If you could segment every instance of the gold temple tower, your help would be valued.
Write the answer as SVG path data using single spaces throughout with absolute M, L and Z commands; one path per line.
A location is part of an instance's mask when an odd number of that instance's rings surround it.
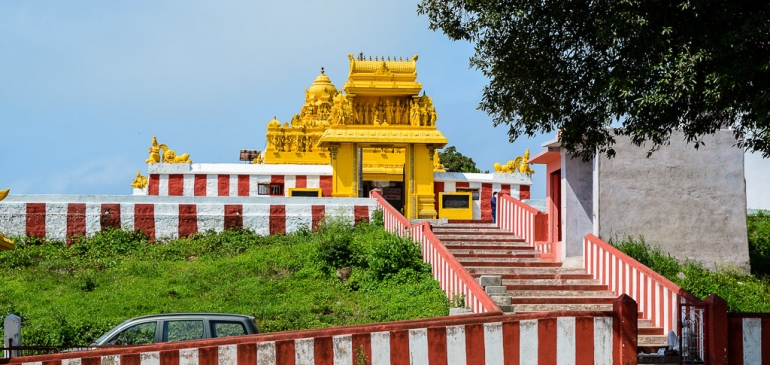
M 406 217 L 412 219 L 436 219 L 434 184 L 434 151 L 446 146 L 447 140 L 436 128 L 437 114 L 431 98 L 421 93 L 423 87 L 416 79 L 416 55 L 407 60 L 385 57 L 366 58 L 349 55 L 350 67 L 347 81 L 344 85 L 344 92 L 337 90 L 323 70 L 306 92 L 305 103 L 289 122 L 282 123 L 276 119 L 268 122 L 267 145 L 263 154 L 265 164 L 330 164 L 333 169 L 333 197 L 357 197 L 359 188 L 359 148 L 362 152 L 363 188 L 365 192 L 374 187 L 388 186 L 391 191 L 402 191 L 400 195 L 390 194 L 389 200 L 397 208 L 403 208 Z

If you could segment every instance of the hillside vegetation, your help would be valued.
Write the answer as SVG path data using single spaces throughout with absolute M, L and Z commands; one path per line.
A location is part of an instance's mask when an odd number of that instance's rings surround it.
M 259 236 L 248 230 L 200 233 L 187 238 L 152 244 L 139 232 L 112 230 L 81 239 L 72 246 L 56 241 L 43 241 L 30 238 L 17 240 L 17 250 L 0 252 L 0 315 L 17 314 L 23 318 L 23 341 L 25 345 L 51 345 L 68 346 L 88 344 L 120 322 L 136 316 L 168 312 L 214 312 L 237 313 L 254 316 L 261 331 L 268 332 L 441 316 L 447 315 L 449 305 L 437 282 L 431 277 L 428 265 L 422 263 L 419 248 L 416 244 L 392 235 L 379 226 L 364 224 L 353 227 L 338 221 L 330 221 L 316 232 L 306 230 L 289 235 Z M 350 278 L 344 283 L 336 274 L 337 268 L 352 267 Z
M 712 294 L 716 294 L 726 300 L 728 304 L 728 312 L 759 312 L 770 313 L 770 214 L 761 211 L 747 217 L 748 227 L 749 245 L 752 273 L 748 274 L 726 268 L 719 271 L 712 271 L 702 268 L 700 264 L 688 260 L 681 262 L 667 254 L 662 252 L 658 247 L 647 244 L 643 238 L 637 239 L 629 238 L 620 242 L 612 242 L 615 246 L 625 253 L 647 266 L 701 299 L 705 299 Z

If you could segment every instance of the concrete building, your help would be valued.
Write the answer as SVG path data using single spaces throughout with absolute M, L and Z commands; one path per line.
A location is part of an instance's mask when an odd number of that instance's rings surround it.
M 643 237 L 648 244 L 657 245 L 664 251 L 681 260 L 692 259 L 712 268 L 728 265 L 748 270 L 749 264 L 746 223 L 746 187 L 744 177 L 744 152 L 735 146 L 735 140 L 731 131 L 723 130 L 714 135 L 704 137 L 705 146 L 696 149 L 684 142 L 682 133 L 674 131 L 669 144 L 647 158 L 647 148 L 634 146 L 628 138 L 619 138 L 614 147 L 617 153 L 615 158 L 598 157 L 588 163 L 563 152 L 556 140 L 543 143 L 546 150 L 530 159 L 530 163 L 547 165 L 546 210 L 548 214 L 548 241 L 562 243 L 562 259 L 568 262 L 583 258 L 583 238 L 588 232 L 607 240 Z

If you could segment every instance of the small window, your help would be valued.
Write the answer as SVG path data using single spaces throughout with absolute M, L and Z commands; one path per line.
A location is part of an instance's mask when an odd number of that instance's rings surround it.
M 138 345 L 151 344 L 155 341 L 156 322 L 149 322 L 145 323 L 137 324 L 122 331 L 110 341 L 106 344 L 115 345 Z
M 222 337 L 238 336 L 245 335 L 246 331 L 244 325 L 238 322 L 211 322 L 211 330 L 213 338 Z
M 172 342 L 190 340 L 202 339 L 204 335 L 204 330 L 203 321 L 197 320 L 178 320 L 176 321 L 168 321 L 164 322 L 164 342 Z
M 258 187 L 258 195 L 283 195 L 283 184 L 259 184 Z

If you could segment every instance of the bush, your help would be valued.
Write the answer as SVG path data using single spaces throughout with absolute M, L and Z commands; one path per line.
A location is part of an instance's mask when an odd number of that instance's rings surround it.
M 663 253 L 660 248 L 646 244 L 642 238 L 636 240 L 629 236 L 626 240 L 613 244 L 620 250 L 678 285 L 695 296 L 703 300 L 712 294 L 716 294 L 726 300 L 729 312 L 770 312 L 770 281 L 766 278 L 760 278 L 733 270 L 727 269 L 720 271 L 709 271 L 696 262 L 688 260 L 681 263 L 667 253 Z
M 748 215 L 747 220 L 747 229 L 749 245 L 749 251 L 752 274 L 759 276 L 770 276 L 770 212 L 764 211 L 758 211 L 756 214 Z

